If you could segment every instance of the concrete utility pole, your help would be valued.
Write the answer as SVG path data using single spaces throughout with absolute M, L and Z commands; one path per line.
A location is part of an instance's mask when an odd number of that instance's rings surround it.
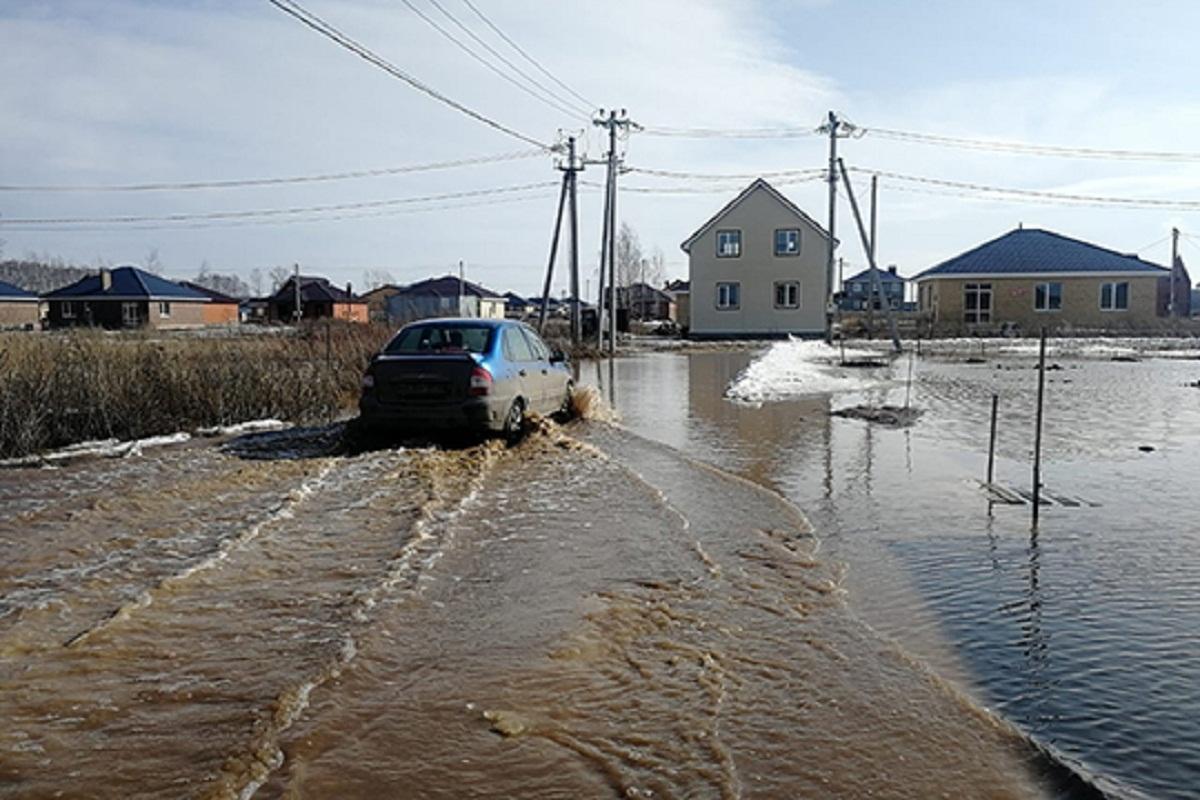
M 461 316 L 470 316 L 464 310 L 465 288 L 465 280 L 464 263 L 461 258 L 458 263 L 458 272 L 459 276 L 458 289 L 458 314 Z
M 629 119 L 626 109 L 605 111 L 601 109 L 593 121 L 594 126 L 607 128 L 609 135 L 609 150 L 607 156 L 608 180 L 608 199 L 606 203 L 605 225 L 607 232 L 607 246 L 605 254 L 608 259 L 607 287 L 609 295 L 608 309 L 609 345 L 609 355 L 614 354 L 617 331 L 616 243 L 617 239 L 617 179 L 619 174 L 620 162 L 617 152 L 617 133 L 619 129 L 630 130 L 638 130 L 641 126 Z
M 828 216 L 827 229 L 829 237 L 827 245 L 826 274 L 827 289 L 826 304 L 826 343 L 832 343 L 832 316 L 828 307 L 832 298 L 832 287 L 836 245 L 836 198 L 838 177 L 837 172 L 837 142 L 839 130 L 846 124 L 840 120 L 833 110 L 828 112 L 827 122 L 819 128 L 819 132 L 825 132 L 829 134 L 828 196 Z
M 568 197 L 570 221 L 571 243 L 570 255 L 571 329 L 572 344 L 578 346 L 581 341 L 581 315 L 579 289 L 579 254 L 578 227 L 576 142 L 574 137 L 568 137 L 568 165 L 567 174 L 570 188 Z
M 1168 314 L 1169 318 L 1176 318 L 1178 307 L 1175 296 L 1178 278 L 1177 268 L 1180 230 L 1176 227 L 1172 227 L 1172 246 L 1168 302 Z
M 302 308 L 301 289 L 300 272 L 299 263 L 294 263 L 294 303 L 295 307 L 293 316 L 295 325 L 299 326 L 302 318 Z
M 867 321 L 868 339 L 873 341 L 874 333 L 874 308 L 876 300 L 875 289 L 878 279 L 874 267 L 877 250 L 877 201 L 878 175 L 872 175 L 870 201 L 870 244 L 869 248 L 871 271 L 870 292 L 867 305 Z M 884 302 L 884 298 L 878 298 L 880 302 Z
M 564 171 L 563 179 L 559 197 L 546 274 L 545 278 L 539 315 L 538 330 L 540 334 L 543 330 L 545 325 L 555 263 L 556 261 L 564 208 L 569 188 L 568 172 Z
M 877 291 L 881 294 L 874 253 L 865 228 L 847 171 L 843 162 L 839 159 L 837 163 L 847 194 L 864 249 L 869 259 L 872 279 L 872 291 Z M 886 305 L 885 309 L 888 319 L 893 348 L 896 353 L 902 352 L 902 348 L 897 329 L 895 316 L 890 307 Z

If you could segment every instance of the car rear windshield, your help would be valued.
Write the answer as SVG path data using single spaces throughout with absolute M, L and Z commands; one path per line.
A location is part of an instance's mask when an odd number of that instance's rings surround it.
M 488 326 L 454 325 L 439 325 L 433 324 L 405 328 L 396 335 L 385 348 L 386 354 L 411 354 L 460 352 L 483 353 L 487 351 L 494 330 Z

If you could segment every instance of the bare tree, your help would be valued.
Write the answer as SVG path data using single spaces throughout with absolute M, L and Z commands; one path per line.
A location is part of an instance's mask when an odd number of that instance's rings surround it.
M 269 270 L 268 275 L 272 283 L 272 290 L 277 291 L 291 277 L 292 271 L 284 266 L 275 266 Z
M 258 297 L 262 295 L 263 279 L 263 274 L 261 270 L 257 268 L 251 270 L 249 277 L 250 285 L 254 293 L 254 296 Z
M 616 251 L 617 286 L 628 287 L 641 280 L 641 275 L 643 255 L 638 235 L 628 223 L 622 222 L 618 233 Z
M 368 291 L 389 284 L 394 283 L 394 279 L 390 272 L 383 270 L 366 270 L 363 274 L 363 281 L 364 285 Z
M 161 273 L 163 266 L 159 255 L 159 251 L 157 247 L 152 247 L 148 252 L 144 260 L 143 266 L 148 271 L 156 274 Z

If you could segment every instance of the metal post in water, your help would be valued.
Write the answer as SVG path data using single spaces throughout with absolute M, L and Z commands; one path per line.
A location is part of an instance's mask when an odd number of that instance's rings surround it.
M 1037 405 L 1036 412 L 1034 461 L 1033 466 L 1033 512 L 1032 521 L 1033 527 L 1037 529 L 1039 518 L 1041 479 L 1041 451 L 1045 377 L 1046 328 L 1042 327 L 1039 352 Z
M 997 433 L 998 399 L 998 394 L 992 394 L 991 411 L 990 434 L 988 457 L 987 474 L 987 483 L 990 487 L 993 483 L 994 473 L 994 458 Z
M 905 407 L 906 411 L 910 405 L 911 390 L 913 369 L 913 363 L 914 355 L 912 350 L 909 351 L 908 365 L 908 369 L 906 385 Z

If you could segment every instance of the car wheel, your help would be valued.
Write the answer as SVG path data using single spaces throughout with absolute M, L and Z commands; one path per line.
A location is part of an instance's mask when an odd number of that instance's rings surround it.
M 560 406 L 555 415 L 559 422 L 567 422 L 573 417 L 573 409 L 572 404 L 574 388 L 573 381 L 568 381 L 566 385 L 564 397 Z
M 522 434 L 524 425 L 524 405 L 521 399 L 517 397 L 513 402 L 506 417 L 503 429 L 503 436 L 508 443 L 512 444 L 519 440 Z

